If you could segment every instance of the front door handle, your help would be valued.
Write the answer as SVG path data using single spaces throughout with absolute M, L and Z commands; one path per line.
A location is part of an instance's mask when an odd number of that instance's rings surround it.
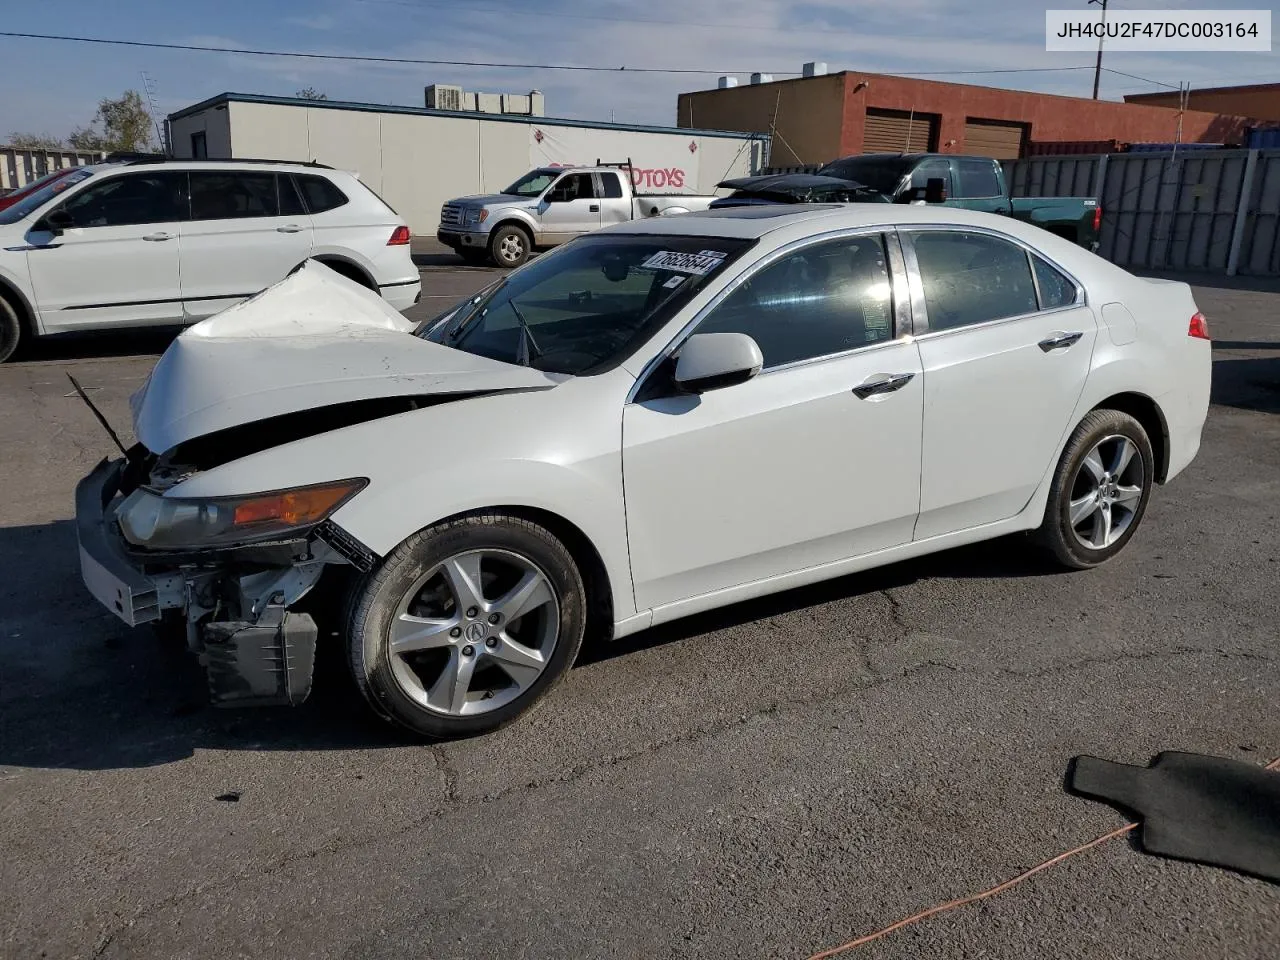
M 289 234 L 301 232 L 302 228 L 301 226 L 294 224 L 286 224 L 276 228 L 277 232 Z
M 592 204 L 589 208 L 589 212 L 599 212 L 600 208 L 599 204 Z
M 169 240 L 174 238 L 176 235 L 166 232 L 161 231 L 143 236 L 143 240 L 151 242 L 160 242 Z
M 877 375 L 854 387 L 852 392 L 861 399 L 865 399 L 894 392 L 902 388 L 914 378 L 915 373 L 897 373 L 899 374 Z
M 1063 332 L 1054 335 L 1039 342 L 1038 346 L 1046 353 L 1058 349 L 1063 349 L 1068 348 L 1080 340 L 1083 336 L 1083 332 Z

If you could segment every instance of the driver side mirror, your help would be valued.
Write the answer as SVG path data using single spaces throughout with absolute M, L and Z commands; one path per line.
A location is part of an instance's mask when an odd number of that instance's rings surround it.
M 685 392 L 697 394 L 745 382 L 761 372 L 763 359 L 759 346 L 750 336 L 742 333 L 706 333 L 690 335 L 681 348 L 674 372 L 674 381 Z
M 37 225 L 46 229 L 55 236 L 61 235 L 65 230 L 75 227 L 74 219 L 62 208 L 51 212 L 43 218 L 41 222 Z

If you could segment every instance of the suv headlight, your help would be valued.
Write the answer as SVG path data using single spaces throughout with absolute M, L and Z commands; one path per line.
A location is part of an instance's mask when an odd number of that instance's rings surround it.
M 141 487 L 124 500 L 116 514 L 123 536 L 132 544 L 155 549 L 201 548 L 273 539 L 308 528 L 324 520 L 366 485 L 368 480 L 359 478 L 264 493 L 232 497 L 204 498 L 168 498 Z

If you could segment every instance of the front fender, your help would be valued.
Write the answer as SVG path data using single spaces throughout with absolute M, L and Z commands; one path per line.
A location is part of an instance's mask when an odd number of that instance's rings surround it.
M 502 226 L 513 223 L 525 228 L 536 241 L 541 231 L 541 225 L 539 220 L 527 211 L 519 209 L 505 208 L 501 208 L 492 212 L 486 222 L 480 226 L 489 235 Z

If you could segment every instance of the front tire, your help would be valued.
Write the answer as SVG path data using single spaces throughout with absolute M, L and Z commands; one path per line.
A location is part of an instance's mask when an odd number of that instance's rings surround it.
M 14 308 L 4 296 L 0 296 L 0 363 L 7 361 L 15 354 L 21 341 L 23 330 L 21 320 Z
M 1102 409 L 1088 413 L 1070 437 L 1053 478 L 1043 523 L 1036 533 L 1037 539 L 1061 564 L 1072 569 L 1085 569 L 1100 565 L 1121 551 L 1133 536 L 1143 518 L 1154 483 L 1155 465 L 1150 439 L 1141 424 L 1132 416 L 1115 410 Z
M 491 236 L 489 247 L 489 256 L 496 265 L 506 268 L 516 268 L 526 261 L 530 253 L 531 243 L 529 235 L 520 227 L 508 224 L 497 229 Z
M 376 714 L 431 740 L 471 736 L 500 728 L 528 711 L 558 684 L 576 658 L 584 634 L 587 604 L 582 577 L 568 550 L 550 531 L 527 520 L 495 512 L 469 516 L 429 528 L 405 540 L 356 590 L 348 631 L 350 667 L 357 685 Z

